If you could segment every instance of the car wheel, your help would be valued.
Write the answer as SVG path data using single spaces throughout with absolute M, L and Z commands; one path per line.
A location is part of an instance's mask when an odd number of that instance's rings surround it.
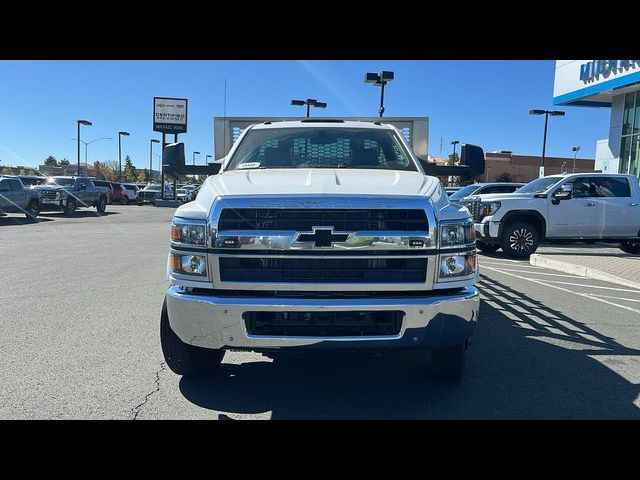
M 496 252 L 499 248 L 500 250 L 500 245 L 498 244 L 488 244 L 484 242 L 476 240 L 476 248 L 481 251 L 484 252 L 491 253 Z
M 25 211 L 25 215 L 27 219 L 32 220 L 36 220 L 39 213 L 39 202 L 36 200 L 31 200 L 28 205 Z
M 127 205 L 129 204 L 129 200 L 127 196 L 124 196 L 121 201 L 122 206 L 123 205 Z
M 160 326 L 161 346 L 166 363 L 173 372 L 179 375 L 188 376 L 197 376 L 212 372 L 219 366 L 224 355 L 224 351 L 216 349 L 208 349 L 197 347 L 184 343 L 175 333 L 171 328 L 169 321 L 165 298 L 162 309 Z
M 624 241 L 620 243 L 620 248 L 623 252 L 631 254 L 636 255 L 640 254 L 640 241 Z
M 456 381 L 461 379 L 464 371 L 466 347 L 466 342 L 446 347 L 432 350 L 431 355 L 431 367 L 433 374 L 444 379 Z
M 536 228 L 529 223 L 525 222 L 517 222 L 507 225 L 504 229 L 502 235 L 502 242 L 501 246 L 504 253 L 508 256 L 513 258 L 522 259 L 527 258 L 536 251 L 539 245 L 539 234 Z
M 72 216 L 74 213 L 76 209 L 76 202 L 75 198 L 69 198 L 66 203 L 64 207 L 64 214 L 68 216 Z
M 106 209 L 107 201 L 105 197 L 103 196 L 101 196 L 97 206 L 97 211 L 100 213 L 104 213 Z

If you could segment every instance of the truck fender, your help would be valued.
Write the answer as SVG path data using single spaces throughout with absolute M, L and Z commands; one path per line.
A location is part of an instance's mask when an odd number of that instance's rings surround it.
M 513 210 L 508 212 L 501 218 L 498 235 L 501 239 L 504 226 L 515 221 L 528 221 L 538 228 L 541 240 L 546 237 L 546 220 L 540 212 L 536 210 L 522 209 L 518 210 Z

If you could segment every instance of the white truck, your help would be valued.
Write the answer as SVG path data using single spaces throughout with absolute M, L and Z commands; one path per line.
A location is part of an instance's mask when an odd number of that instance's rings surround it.
M 525 258 L 535 252 L 541 242 L 545 240 L 581 240 L 619 243 L 623 252 L 640 255 L 640 188 L 638 178 L 632 175 L 588 173 L 574 174 L 546 176 L 535 180 L 509 194 L 477 195 L 462 202 L 472 213 L 477 240 L 477 248 L 482 251 L 494 252 L 501 248 L 506 255 L 515 258 Z
M 466 208 L 450 204 L 438 179 L 425 175 L 420 161 L 395 127 L 377 122 L 308 119 L 299 121 L 268 122 L 247 127 L 226 157 L 219 174 L 208 176 L 195 200 L 176 209 L 171 232 L 168 272 L 171 285 L 166 294 L 161 317 L 161 344 L 168 367 L 179 375 L 198 375 L 217 367 L 227 349 L 265 352 L 333 349 L 378 351 L 401 348 L 430 352 L 432 369 L 441 376 L 457 379 L 463 374 L 465 351 L 478 318 L 479 296 L 475 284 L 478 278 L 473 223 Z

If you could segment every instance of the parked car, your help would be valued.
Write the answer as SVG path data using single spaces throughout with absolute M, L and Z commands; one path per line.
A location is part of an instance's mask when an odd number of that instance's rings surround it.
M 136 202 L 138 194 L 138 187 L 133 184 L 121 184 L 123 189 L 123 193 L 122 204 L 127 205 L 132 202 Z
M 547 240 L 617 242 L 625 253 L 640 254 L 640 187 L 637 176 L 614 174 L 583 173 L 578 174 L 545 176 L 537 179 L 509 194 L 480 195 L 469 197 L 461 203 L 473 214 L 478 250 L 493 252 L 501 248 L 506 255 L 515 258 L 525 258 L 535 252 L 541 242 Z
M 197 195 L 198 187 L 197 185 L 190 184 L 192 185 L 186 185 L 182 188 L 187 191 L 187 201 L 194 201 Z
M 108 199 L 108 191 L 106 187 L 100 187 L 95 185 L 92 179 L 85 177 L 55 176 L 49 178 L 45 184 L 33 187 L 42 191 L 41 204 L 41 211 L 51 211 L 62 210 L 67 215 L 73 215 L 77 208 L 96 207 L 97 211 L 101 213 L 105 212 Z
M 445 193 L 449 196 L 454 193 L 460 190 L 463 187 L 444 187 Z
M 191 201 L 189 197 L 189 192 L 185 189 L 177 189 L 176 192 L 176 198 L 183 204 L 188 202 Z
M 92 177 L 92 181 L 93 181 L 95 186 L 107 188 L 108 192 L 107 194 L 108 196 L 108 204 L 112 204 L 113 188 L 111 182 L 105 180 L 101 180 L 93 179 Z
M 489 182 L 485 183 L 476 183 L 463 187 L 449 195 L 449 201 L 454 202 L 459 202 L 465 198 L 474 195 L 504 193 L 511 193 L 525 185 L 525 183 L 505 182 Z
M 25 187 L 20 178 L 14 177 L 0 176 L 0 213 L 23 213 L 27 218 L 32 220 L 36 219 L 40 211 L 42 193 L 41 191 Z
M 121 184 L 115 182 L 111 182 L 112 188 L 112 203 L 117 203 L 122 204 L 124 201 L 124 190 Z
M 161 184 L 148 184 L 145 188 L 139 191 L 138 196 L 138 202 L 141 206 L 144 203 L 154 203 L 156 199 L 160 199 L 162 197 L 161 192 Z M 165 197 L 168 197 L 172 195 L 172 189 L 169 185 L 165 184 Z
M 450 204 L 437 177 L 425 176 L 423 164 L 395 127 L 380 122 L 346 121 L 308 123 L 304 121 L 268 122 L 247 128 L 234 146 L 222 172 L 209 176 L 196 202 L 178 207 L 173 218 L 168 263 L 171 285 L 166 294 L 160 320 L 161 347 L 168 367 L 175 373 L 188 376 L 205 374 L 219 365 L 226 350 L 293 351 L 312 349 L 330 356 L 333 349 L 376 351 L 409 348 L 431 358 L 431 367 L 437 375 L 458 380 L 463 373 L 465 352 L 479 315 L 478 273 L 473 223 L 467 209 Z M 292 145 L 311 145 L 304 157 Z
M 40 185 L 47 181 L 47 176 L 33 175 L 18 175 L 18 176 L 26 188 L 30 188 L 31 186 Z

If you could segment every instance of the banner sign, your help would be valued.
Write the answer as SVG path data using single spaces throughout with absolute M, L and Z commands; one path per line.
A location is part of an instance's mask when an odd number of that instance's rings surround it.
M 170 98 L 154 97 L 153 124 L 153 130 L 158 132 L 178 134 L 187 132 L 187 99 Z

